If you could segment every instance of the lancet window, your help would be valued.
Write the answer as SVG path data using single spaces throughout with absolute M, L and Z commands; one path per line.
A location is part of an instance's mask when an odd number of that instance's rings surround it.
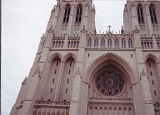
M 105 46 L 105 40 L 103 38 L 101 41 L 101 46 Z
M 91 46 L 92 42 L 91 39 L 88 39 L 88 43 L 87 46 Z
M 152 23 L 157 23 L 157 20 L 155 11 L 155 7 L 152 3 L 149 8 L 151 20 Z
M 82 5 L 78 5 L 77 10 L 76 19 L 76 23 L 80 23 L 82 18 Z
M 94 42 L 94 46 L 98 46 L 98 39 L 95 39 Z
M 160 42 L 157 42 L 157 46 L 160 50 Z
M 140 4 L 138 4 L 137 9 L 138 21 L 140 23 L 144 23 L 143 10 L 142 5 Z
M 128 46 L 129 48 L 133 48 L 133 43 L 131 39 L 128 41 Z
M 122 43 L 122 48 L 125 48 L 126 46 L 126 42 L 123 38 Z
M 63 19 L 63 23 L 68 23 L 69 19 L 70 11 L 71 7 L 70 9 L 70 5 L 67 5 L 65 9 L 64 18 Z
M 118 47 L 119 46 L 119 42 L 116 38 L 115 43 L 115 47 Z
M 108 41 L 108 46 L 111 47 L 112 47 L 112 40 L 110 38 Z

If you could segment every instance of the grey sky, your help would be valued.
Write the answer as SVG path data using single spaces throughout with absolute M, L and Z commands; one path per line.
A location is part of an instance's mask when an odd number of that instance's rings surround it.
M 20 88 L 21 87 L 21 83 L 26 76 L 28 76 L 29 71 L 33 63 L 38 46 L 40 38 L 45 31 L 49 17 L 50 17 L 50 12 L 55 4 L 56 4 L 56 0 L 3 0 L 2 3 L 2 59 L 2 115 L 9 115 L 11 108 L 15 102 Z M 96 9 L 96 24 L 97 32 L 102 31 L 100 32 L 105 32 L 109 28 L 106 26 L 110 25 L 113 27 L 110 29 L 115 31 L 113 32 L 117 32 L 120 30 L 123 23 L 123 8 L 126 1 L 100 1 L 96 0 L 94 2 Z

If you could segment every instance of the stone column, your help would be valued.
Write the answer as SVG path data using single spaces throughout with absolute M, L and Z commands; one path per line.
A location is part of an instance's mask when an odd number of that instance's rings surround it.
M 121 39 L 123 38 L 120 38 L 119 41 L 119 48 L 123 48 L 122 47 Z
M 152 43 L 153 47 L 152 45 L 153 49 L 157 49 L 157 43 L 155 35 L 152 36 L 153 41 Z

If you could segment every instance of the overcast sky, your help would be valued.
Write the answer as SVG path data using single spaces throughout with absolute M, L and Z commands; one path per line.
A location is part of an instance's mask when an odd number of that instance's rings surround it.
M 33 63 L 38 46 L 40 38 L 45 31 L 49 17 L 50 17 L 50 12 L 55 4 L 56 4 L 56 0 L 3 0 L 2 3 L 2 115 L 9 115 L 11 108 L 15 102 L 22 82 L 26 75 L 27 77 L 31 67 Z M 97 32 L 102 31 L 100 32 L 105 32 L 109 28 L 106 26 L 110 25 L 113 27 L 110 29 L 115 31 L 113 32 L 117 32 L 120 30 L 123 23 L 123 8 L 126 0 L 120 1 L 105 1 L 95 0 L 94 2 L 96 9 L 96 24 Z

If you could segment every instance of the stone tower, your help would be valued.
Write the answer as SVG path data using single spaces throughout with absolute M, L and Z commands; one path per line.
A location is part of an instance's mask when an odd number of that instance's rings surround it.
M 45 34 L 41 38 L 34 62 L 29 74 L 22 83 L 22 86 L 17 99 L 11 111 L 10 115 L 160 115 L 160 11 L 160 1 L 156 0 L 152 1 L 144 0 L 128 0 L 124 7 L 124 12 L 123 16 L 124 20 L 124 26 L 119 34 L 112 33 L 109 25 L 109 30 L 101 34 L 97 34 L 95 26 L 95 8 L 91 0 L 57 0 L 57 3 L 52 10 Z

